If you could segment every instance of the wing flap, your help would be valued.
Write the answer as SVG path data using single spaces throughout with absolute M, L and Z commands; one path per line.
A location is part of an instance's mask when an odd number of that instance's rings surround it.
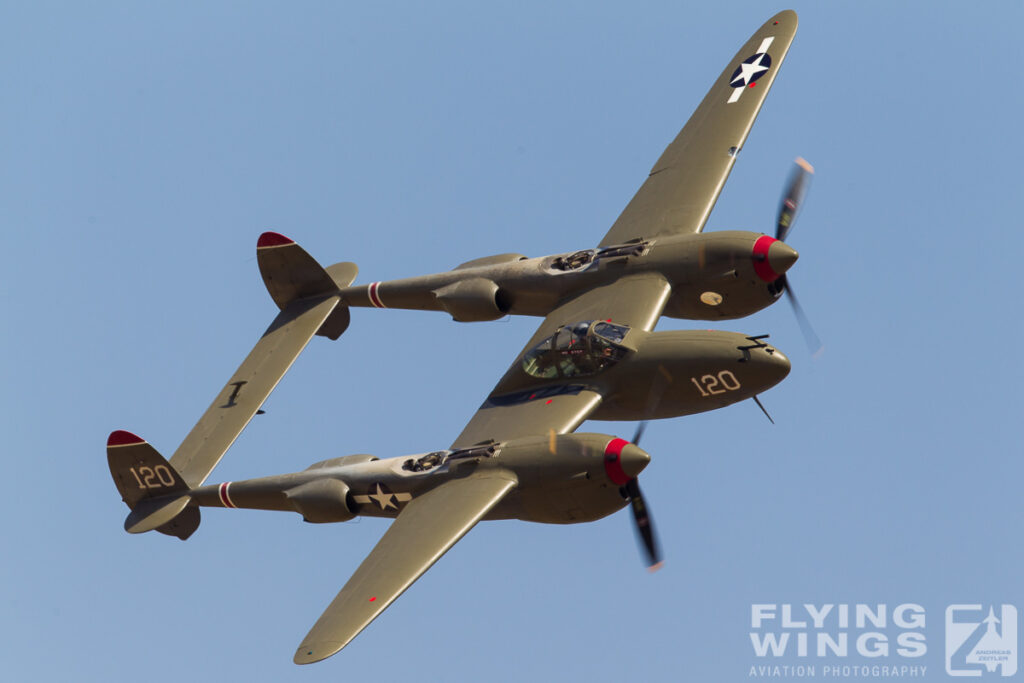
M 651 238 L 659 235 L 696 233 L 702 230 L 754 122 L 793 40 L 798 25 L 796 13 L 788 10 L 773 16 L 752 36 L 729 63 L 679 134 L 665 150 L 642 185 L 601 242 L 602 247 L 623 243 L 636 238 Z
M 449 481 L 410 502 L 324 612 L 297 649 L 294 659 L 295 664 L 307 664 L 322 660 L 340 651 L 459 540 L 517 484 L 512 473 L 489 473 Z
M 181 475 L 190 488 L 194 488 L 203 482 L 230 446 L 252 418 L 317 331 L 340 303 L 339 294 L 325 297 L 292 301 L 278 315 L 170 459 L 170 463 Z

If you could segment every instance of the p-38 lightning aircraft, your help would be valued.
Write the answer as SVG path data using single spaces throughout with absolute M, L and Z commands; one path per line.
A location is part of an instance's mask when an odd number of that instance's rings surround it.
M 357 267 L 347 262 L 323 268 L 292 240 L 273 232 L 263 233 L 257 242 L 257 259 L 264 282 L 281 311 L 169 461 L 138 436 L 118 429 L 107 439 L 108 464 L 119 492 L 131 511 L 124 525 L 131 534 L 154 530 L 186 540 L 200 525 L 200 507 L 250 508 L 298 512 L 308 522 L 338 522 L 364 515 L 396 519 L 304 639 L 293 660 L 301 664 L 323 660 L 344 647 L 480 520 L 512 518 L 549 524 L 594 521 L 630 504 L 650 567 L 660 565 L 660 554 L 637 479 L 650 457 L 634 443 L 610 435 L 573 433 L 585 419 L 638 421 L 701 413 L 753 397 L 779 383 L 790 371 L 789 360 L 762 337 L 715 331 L 652 331 L 663 313 L 684 317 L 697 310 L 688 295 L 714 283 L 721 318 L 745 314 L 772 302 L 779 291 L 731 286 L 752 274 L 764 284 L 776 283 L 797 255 L 772 237 L 720 232 L 721 239 L 698 240 L 700 231 L 796 32 L 796 14 L 786 10 L 765 23 L 738 52 L 598 249 L 540 261 L 501 257 L 453 271 L 458 276 L 444 284 L 388 284 L 352 289 Z M 480 311 L 477 293 L 493 286 L 492 296 L 508 286 L 510 311 L 544 315 L 542 324 L 457 438 L 447 448 L 420 455 L 381 459 L 368 455 L 351 455 L 318 462 L 302 472 L 210 485 L 203 483 L 314 334 L 336 339 L 349 326 L 349 305 L 402 302 L 404 306 Z M 483 319 L 482 313 L 452 314 L 458 319 Z

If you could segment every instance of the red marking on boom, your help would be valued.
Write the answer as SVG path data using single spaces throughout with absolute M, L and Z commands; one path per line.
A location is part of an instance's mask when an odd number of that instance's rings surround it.
M 378 308 L 385 308 L 385 307 L 378 293 L 380 282 L 375 282 L 368 285 L 368 296 L 372 305 Z
M 228 489 L 231 482 L 224 482 L 219 485 L 218 490 L 219 497 L 224 507 L 231 508 L 237 508 L 237 507 L 230 498 Z

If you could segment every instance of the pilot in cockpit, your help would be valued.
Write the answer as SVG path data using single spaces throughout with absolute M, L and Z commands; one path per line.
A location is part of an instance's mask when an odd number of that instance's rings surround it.
M 575 377 L 595 374 L 615 363 L 625 355 L 625 350 L 619 346 L 628 331 L 628 327 L 605 322 L 585 321 L 562 327 L 525 354 L 521 367 L 528 375 L 544 379 L 553 379 L 557 377 Z

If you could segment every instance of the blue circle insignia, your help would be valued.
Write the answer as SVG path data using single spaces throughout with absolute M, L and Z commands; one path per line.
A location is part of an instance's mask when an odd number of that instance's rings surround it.
M 771 56 L 763 52 L 752 55 L 745 60 L 740 65 L 733 73 L 728 84 L 735 88 L 745 87 L 761 78 L 769 69 L 771 65 Z

